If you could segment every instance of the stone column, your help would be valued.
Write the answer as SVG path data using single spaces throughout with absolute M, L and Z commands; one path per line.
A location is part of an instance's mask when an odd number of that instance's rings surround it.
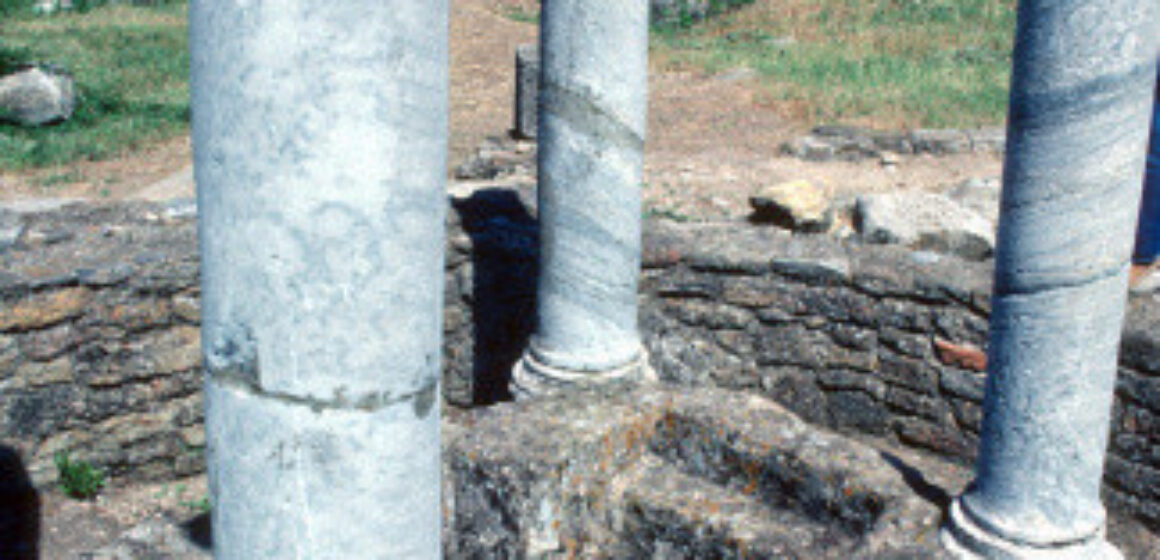
M 215 558 L 441 558 L 439 393 L 445 198 L 444 183 L 447 118 L 447 0 L 195 0 L 191 5 L 193 130 L 202 262 L 203 342 L 209 467 Z
M 538 204 L 541 239 L 537 329 L 524 356 L 513 372 L 512 392 L 519 398 L 574 384 L 584 385 L 638 377 L 648 368 L 638 329 L 637 292 L 641 253 L 641 185 L 643 174 L 643 148 L 647 115 L 648 2 L 641 0 L 554 0 L 543 4 L 541 27 L 541 53 Z
M 1143 171 L 1160 25 L 1160 6 L 1153 0 L 1021 0 L 1019 7 L 989 347 L 989 364 L 981 442 L 975 481 L 951 507 L 950 521 L 942 537 L 945 546 L 964 558 L 1120 558 L 1120 553 L 1103 538 L 1105 515 L 1099 496 L 1115 381 L 1128 266 Z

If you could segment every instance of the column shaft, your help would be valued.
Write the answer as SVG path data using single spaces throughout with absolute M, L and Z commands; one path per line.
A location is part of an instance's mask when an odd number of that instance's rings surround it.
M 1116 557 L 1118 553 L 1102 539 L 1104 512 L 1099 495 L 1115 382 L 1118 346 L 1125 306 L 1126 278 L 1146 148 L 1160 17 L 1155 0 L 1022 0 L 1019 8 L 989 350 L 989 365 L 981 443 L 975 482 L 952 508 L 952 519 L 944 540 L 951 549 L 992 558 Z
M 539 383 L 574 383 L 638 373 L 645 361 L 637 321 L 637 291 L 641 249 L 641 187 L 643 168 L 643 149 L 647 116 L 648 3 L 638 0 L 555 0 L 544 3 L 541 28 L 541 66 L 539 138 L 539 216 L 541 243 L 537 329 L 525 358 L 515 371 L 515 393 L 536 392 Z
M 442 310 L 444 181 L 447 116 L 447 0 L 292 0 L 195 0 L 190 5 L 194 152 L 200 220 L 208 453 L 216 558 L 440 558 L 439 378 Z

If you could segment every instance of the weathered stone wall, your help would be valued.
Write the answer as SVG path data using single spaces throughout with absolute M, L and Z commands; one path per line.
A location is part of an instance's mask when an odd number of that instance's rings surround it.
M 40 214 L 0 213 L 0 445 L 13 447 L 24 457 L 33 481 L 42 485 L 56 479 L 53 454 L 61 450 L 105 468 L 113 474 L 146 478 L 166 478 L 203 471 L 203 445 L 198 303 L 198 267 L 194 221 L 162 207 L 128 206 L 94 208 L 74 206 L 61 211 Z
M 984 380 L 979 350 L 985 349 L 990 277 L 989 265 L 893 247 L 853 245 L 740 224 L 683 224 L 652 222 L 646 229 L 641 321 L 654 366 L 662 379 L 678 386 L 716 386 L 768 395 L 809 420 L 848 433 L 883 438 L 965 462 L 975 454 Z M 200 471 L 202 448 L 195 220 L 191 203 L 168 205 L 77 206 L 44 213 L 0 213 L 0 444 L 18 450 L 38 485 L 53 482 L 52 453 L 62 449 L 124 477 L 162 479 Z M 445 396 L 452 405 L 488 404 L 507 397 L 506 377 L 534 325 L 537 232 L 526 192 L 492 189 L 453 195 L 448 248 L 445 323 Z M 1133 298 L 1124 334 L 1119 385 L 1105 485 L 1107 502 L 1160 528 L 1160 303 L 1154 298 Z
M 646 244 L 643 319 L 658 372 L 665 381 L 693 386 L 712 385 L 766 394 L 810 421 L 848 433 L 867 434 L 964 462 L 971 462 L 976 452 L 981 416 L 991 265 L 891 247 L 840 244 L 824 238 L 792 237 L 769 230 L 717 225 L 652 227 Z M 1160 302 L 1157 298 L 1132 298 L 1124 331 L 1111 446 L 1106 464 L 1105 497 L 1111 506 L 1137 514 L 1155 528 L 1160 526 Z

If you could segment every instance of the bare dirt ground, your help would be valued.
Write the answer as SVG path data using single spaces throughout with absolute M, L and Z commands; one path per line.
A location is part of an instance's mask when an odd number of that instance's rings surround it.
M 998 175 L 1001 161 L 995 155 L 922 156 L 906 157 L 896 166 L 884 167 L 875 162 L 807 162 L 778 154 L 780 145 L 818 124 L 799 120 L 800 108 L 788 102 L 773 103 L 763 96 L 755 78 L 742 68 L 712 75 L 678 65 L 662 54 L 653 57 L 650 81 L 651 98 L 644 196 L 648 207 L 685 216 L 701 218 L 736 217 L 748 214 L 748 194 L 762 185 L 803 178 L 829 189 L 836 196 L 896 189 L 940 189 L 970 177 Z M 507 18 L 504 13 L 524 3 L 527 10 L 535 4 L 528 0 L 460 0 L 452 4 L 451 130 L 448 161 L 451 167 L 463 160 L 489 136 L 504 136 L 512 126 L 514 49 L 518 44 L 536 42 L 537 26 Z M 0 200 L 50 197 L 110 200 L 138 198 L 157 199 L 193 196 L 189 138 L 176 138 L 110 160 L 18 173 L 0 173 Z

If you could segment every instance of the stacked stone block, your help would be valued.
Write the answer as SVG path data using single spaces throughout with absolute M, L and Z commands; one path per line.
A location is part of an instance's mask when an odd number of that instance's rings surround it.
M 0 411 L 0 445 L 12 445 L 27 460 L 31 478 L 39 485 L 50 485 L 57 477 L 52 455 L 67 451 L 74 459 L 92 462 L 116 477 L 165 480 L 204 471 L 200 358 L 198 268 L 195 233 L 190 220 L 176 217 L 175 208 L 122 206 L 97 208 L 72 207 L 39 217 L 13 212 L 0 212 L 0 219 L 13 233 L 10 244 L 0 254 L 4 274 L 0 276 Z
M 646 226 L 641 302 L 642 329 L 655 369 L 664 382 L 690 388 L 716 386 L 769 396 L 811 421 L 850 434 L 882 438 L 967 464 L 977 447 L 984 379 L 977 349 L 986 349 L 990 266 L 891 247 L 852 245 L 735 225 L 701 225 L 651 221 Z M 18 450 L 42 488 L 52 485 L 52 452 L 63 449 L 112 471 L 117 480 L 163 480 L 203 470 L 199 368 L 170 373 L 157 342 L 173 343 L 171 356 L 193 355 L 198 345 L 180 334 L 197 326 L 199 304 L 195 224 L 180 206 L 126 205 L 99 208 L 83 207 L 19 217 L 19 241 L 0 251 L 5 317 L 56 300 L 64 307 L 42 306 L 44 316 L 61 322 L 7 319 L 0 341 L 0 441 Z M 505 399 L 507 376 L 533 326 L 536 231 L 528 193 L 489 189 L 455 196 L 449 216 L 443 348 L 445 401 L 459 408 Z M 1108 507 L 1133 514 L 1160 529 L 1160 305 L 1147 297 L 1129 300 L 1103 491 Z M 51 374 L 53 360 L 71 364 L 70 375 Z M 124 379 L 121 384 L 102 384 L 101 374 Z

